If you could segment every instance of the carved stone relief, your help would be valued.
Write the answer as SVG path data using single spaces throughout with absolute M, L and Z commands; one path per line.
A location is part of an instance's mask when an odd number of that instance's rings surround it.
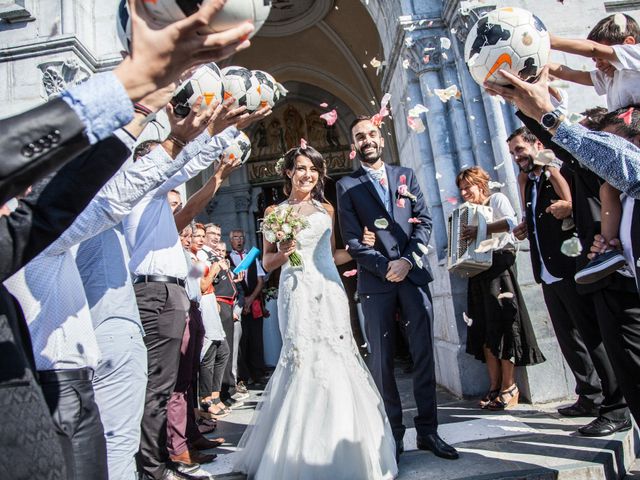
M 77 60 L 73 59 L 68 59 L 63 61 L 59 61 L 45 62 L 38 65 L 42 73 L 42 86 L 41 95 L 44 99 L 48 99 L 59 94 L 66 89 L 89 78 L 91 74 L 88 70 L 79 64 Z

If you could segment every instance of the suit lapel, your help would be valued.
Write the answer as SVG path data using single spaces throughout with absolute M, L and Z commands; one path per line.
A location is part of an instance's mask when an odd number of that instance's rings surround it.
M 359 179 L 366 187 L 372 196 L 378 203 L 386 213 L 386 208 L 379 195 L 377 191 L 363 167 L 360 167 L 360 174 Z
M 397 169 L 389 165 L 385 165 L 386 171 L 389 187 L 389 192 L 392 212 L 393 212 L 392 216 L 395 218 L 398 208 L 396 200 L 396 194 L 398 187 L 398 183 L 399 181 Z M 407 198 L 404 202 L 408 202 Z

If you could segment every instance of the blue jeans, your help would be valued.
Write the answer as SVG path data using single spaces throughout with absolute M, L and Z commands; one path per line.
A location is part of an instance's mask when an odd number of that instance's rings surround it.
M 99 408 L 106 438 L 109 480 L 132 480 L 136 478 L 136 470 L 135 455 L 138 451 L 140 442 L 140 426 L 143 412 L 147 379 L 147 353 L 140 326 L 130 320 L 121 318 L 111 318 L 101 323 L 95 331 L 102 356 L 93 380 L 96 402 Z

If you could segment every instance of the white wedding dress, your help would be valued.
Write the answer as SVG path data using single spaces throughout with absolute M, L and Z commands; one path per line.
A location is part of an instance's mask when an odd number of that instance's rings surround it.
M 297 249 L 305 264 L 294 269 L 287 263 L 282 268 L 279 287 L 278 314 L 283 345 L 279 361 L 253 417 L 239 444 L 239 452 L 235 454 L 234 469 L 247 474 L 250 480 L 365 480 L 393 479 L 397 474 L 395 443 L 382 401 L 370 374 L 360 357 L 352 335 L 347 297 L 333 259 L 331 248 L 332 220 L 320 203 L 315 202 L 307 216 L 311 226 L 298 234 Z

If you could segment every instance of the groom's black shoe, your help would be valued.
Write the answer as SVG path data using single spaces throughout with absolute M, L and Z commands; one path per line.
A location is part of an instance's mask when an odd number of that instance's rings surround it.
M 437 433 L 417 437 L 417 448 L 421 450 L 431 450 L 436 456 L 447 459 L 458 459 L 459 455 L 456 449 L 446 443 L 439 437 Z
M 404 453 L 404 445 L 403 440 L 397 440 L 395 441 L 396 445 L 396 463 L 399 463 L 399 459 L 401 454 Z

